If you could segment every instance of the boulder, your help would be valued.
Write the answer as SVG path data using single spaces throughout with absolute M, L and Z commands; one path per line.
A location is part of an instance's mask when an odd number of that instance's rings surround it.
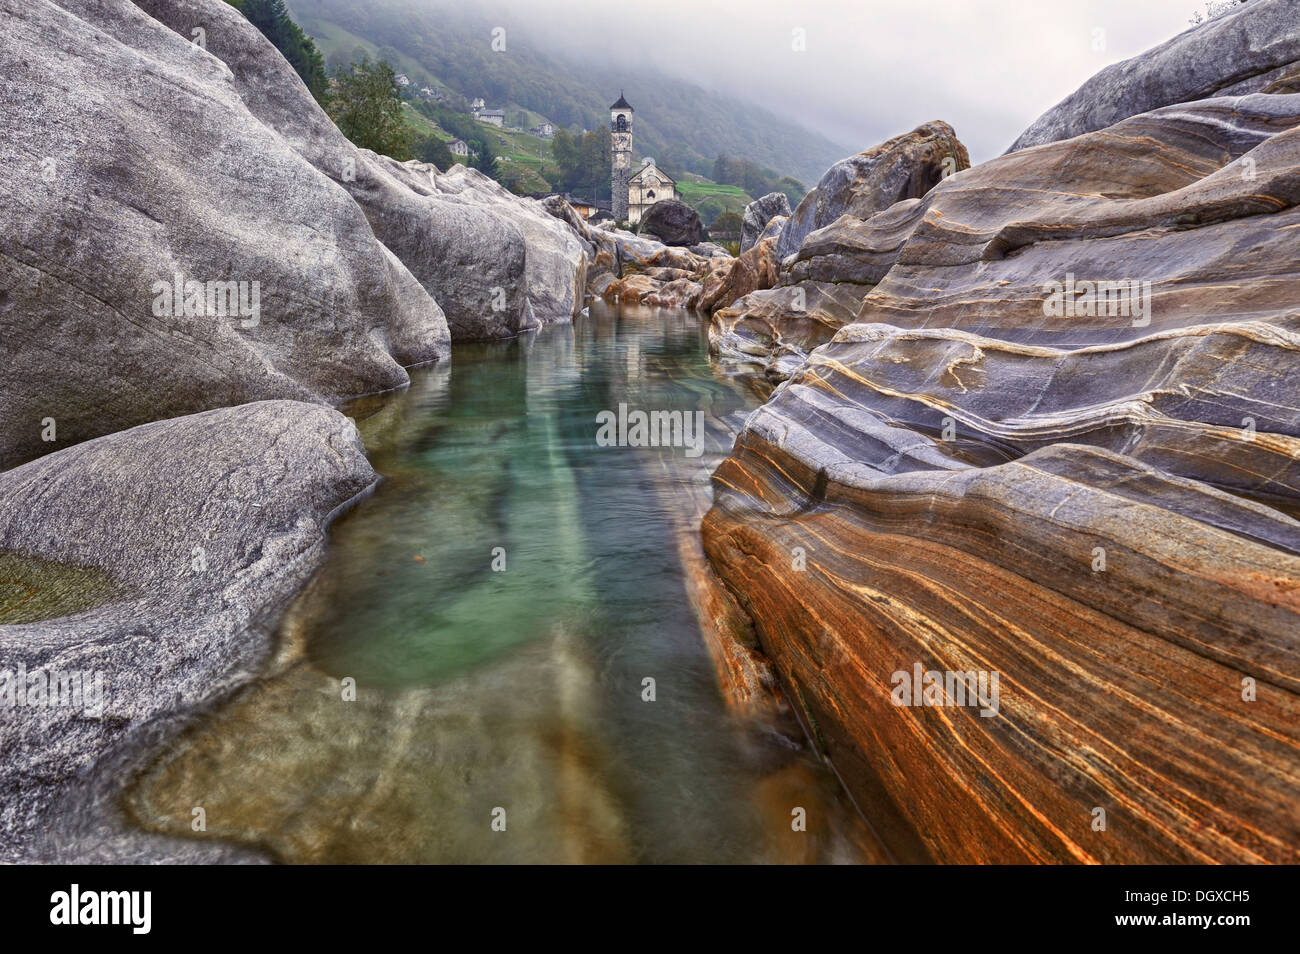
M 191 62 L 215 58 L 252 114 L 278 133 L 301 156 L 347 191 L 365 212 L 376 233 L 444 309 L 453 339 L 484 340 L 507 337 L 554 322 L 567 322 L 582 309 L 587 261 L 571 231 L 557 227 L 538 202 L 514 196 L 478 172 L 459 165 L 444 173 L 419 162 L 401 163 L 355 147 L 337 130 L 278 51 L 239 12 L 222 0 L 135 0 L 140 7 L 188 41 L 195 25 L 206 28 L 207 54 L 196 53 Z
M 868 235 L 855 256 L 891 255 L 895 262 L 863 298 L 855 319 L 809 355 L 745 423 L 731 456 L 714 473 L 715 502 L 702 527 L 710 562 L 755 623 L 759 641 L 814 736 L 898 860 L 919 862 L 1294 863 L 1300 860 L 1300 734 L 1300 376 L 1300 94 L 1257 94 L 1190 102 L 1137 115 L 1104 130 L 1009 154 L 945 180 L 891 222 L 899 246 Z M 715 314 L 713 337 L 764 362 L 773 351 L 756 302 L 791 294 L 782 286 Z M 837 227 L 840 248 L 888 212 Z M 918 693 L 930 672 L 945 685 L 938 694 Z
M 881 281 L 895 264 L 903 246 L 929 207 L 921 199 L 905 199 L 865 220 L 847 213 L 828 225 L 809 234 L 789 262 L 789 281 L 847 282 L 873 284 Z
M 697 307 L 702 288 L 699 282 L 685 278 L 667 282 L 657 289 L 641 299 L 641 303 L 649 306 L 692 309 Z
M 239 851 L 141 835 L 119 817 L 117 793 L 163 739 L 174 736 L 194 714 L 249 680 L 270 655 L 275 627 L 285 604 L 323 560 L 327 523 L 376 481 L 352 422 L 332 408 L 289 401 L 268 401 L 155 422 L 79 444 L 0 474 L 0 566 L 5 585 L 0 611 L 0 704 L 23 670 L 29 681 L 80 674 L 81 697 L 59 706 L 18 702 L 0 720 L 0 759 L 7 795 L 0 803 L 0 862 L 181 861 L 246 860 Z
M 361 207 L 246 108 L 225 66 L 123 0 L 100 3 L 0 0 L 6 26 L 0 38 L 0 98 L 12 129 L 0 143 L 6 174 L 0 182 L 0 323 L 6 343 L 6 382 L 0 401 L 0 467 L 144 421 L 265 398 L 325 401 L 406 385 L 404 366 L 447 357 L 450 337 L 443 312 L 405 266 L 378 241 Z
M 813 231 L 824 228 L 846 213 L 864 220 L 902 200 L 920 198 L 947 176 L 968 168 L 970 163 L 967 150 L 947 123 L 937 121 L 924 124 L 916 129 L 835 164 L 826 173 L 815 188 L 803 198 L 783 229 L 777 248 L 777 256 L 783 260 L 798 251 L 805 238 Z
M 1139 55 L 1107 67 L 1035 121 L 1008 149 L 1012 152 L 1102 129 L 1129 117 L 1169 105 L 1219 96 L 1240 95 L 1257 91 L 1294 92 L 1284 81 L 1277 89 L 1273 85 L 1300 66 L 1300 20 L 1293 0 L 1253 0 L 1227 13 L 1208 20 Z
M 845 282 L 826 283 L 806 281 L 750 293 L 731 305 L 714 311 L 709 328 L 710 351 L 720 357 L 759 368 L 765 380 L 778 382 L 788 378 L 806 359 L 809 353 L 831 340 L 840 328 L 853 322 L 863 299 L 871 287 Z
M 702 309 L 709 311 L 728 306 L 751 292 L 772 287 L 778 280 L 780 263 L 775 254 L 777 239 L 774 235 L 753 246 L 730 263 L 721 282 L 709 286 L 702 295 L 699 302 Z
M 770 221 L 777 217 L 788 217 L 791 213 L 788 196 L 780 192 L 772 192 L 757 199 L 747 205 L 743 214 L 740 245 L 740 252 L 745 252 L 757 242 Z
M 688 205 L 678 200 L 668 199 L 654 203 L 643 215 L 638 227 L 639 234 L 651 234 L 668 246 L 695 246 L 701 242 L 703 230 L 699 217 L 695 210 Z

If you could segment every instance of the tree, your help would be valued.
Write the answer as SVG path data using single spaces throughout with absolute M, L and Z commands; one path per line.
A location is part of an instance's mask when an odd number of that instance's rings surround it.
M 485 174 L 494 179 L 499 180 L 501 175 L 498 159 L 485 141 L 475 160 L 475 167 Z
M 322 56 L 311 37 L 307 36 L 291 18 L 283 0 L 227 0 L 234 6 L 277 48 L 301 78 L 311 94 L 320 104 L 326 105 L 329 93 L 329 81 Z
M 728 238 L 736 238 L 740 236 L 743 221 L 740 213 L 729 211 L 718 216 L 712 223 L 708 225 L 711 235 Z
M 414 151 L 417 158 L 424 162 L 432 163 L 440 170 L 445 172 L 457 161 L 449 150 L 446 143 L 433 134 L 418 140 L 415 144 Z
M 384 60 L 372 64 L 366 56 L 335 77 L 335 87 L 330 104 L 330 114 L 336 125 L 355 145 L 404 161 L 411 158 L 411 133 L 401 117 L 402 103 L 392 67 Z
M 565 128 L 560 128 L 556 132 L 552 142 L 552 154 L 561 177 L 565 177 L 576 167 L 579 155 L 579 150 L 572 135 Z

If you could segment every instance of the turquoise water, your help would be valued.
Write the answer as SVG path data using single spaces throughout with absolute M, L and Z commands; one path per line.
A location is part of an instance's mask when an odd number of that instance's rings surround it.
M 255 844 L 284 861 L 707 862 L 859 860 L 863 827 L 789 719 L 747 717 L 728 708 L 691 602 L 678 544 L 680 528 L 695 528 L 708 473 L 729 447 L 736 425 L 761 397 L 710 363 L 704 321 L 691 313 L 594 307 L 591 316 L 511 342 L 457 346 L 449 365 L 414 371 L 411 389 L 350 406 L 383 484 L 333 527 L 327 564 L 285 620 L 278 660 L 263 677 L 191 732 L 144 777 L 131 796 L 133 812 L 151 828 L 191 836 L 188 805 L 206 806 L 209 836 Z M 691 458 L 683 447 L 599 447 L 597 414 L 629 408 L 703 414 L 708 428 L 704 455 Z M 808 831 L 792 830 L 792 812 L 804 809 Z

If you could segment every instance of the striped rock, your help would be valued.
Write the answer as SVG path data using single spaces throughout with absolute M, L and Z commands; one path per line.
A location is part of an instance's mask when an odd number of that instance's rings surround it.
M 834 339 L 815 350 L 749 421 L 714 478 L 715 504 L 704 521 L 705 552 L 756 627 L 758 637 L 809 729 L 898 860 L 962 862 L 1297 862 L 1300 858 L 1300 384 L 1300 95 L 1252 95 L 1161 108 L 1084 136 L 1008 155 L 951 177 L 887 223 L 898 229 L 896 259 Z M 906 691 L 919 671 L 999 675 L 997 703 Z M 1089 297 L 1099 282 L 1138 282 L 1133 298 Z

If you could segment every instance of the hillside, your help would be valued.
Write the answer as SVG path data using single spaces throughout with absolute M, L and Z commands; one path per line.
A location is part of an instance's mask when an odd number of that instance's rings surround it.
M 466 99 L 481 96 L 493 107 L 506 107 L 508 121 L 541 116 L 572 130 L 590 129 L 608 121 L 608 106 L 623 88 L 636 110 L 636 152 L 654 156 L 666 169 L 709 175 L 719 153 L 748 159 L 777 173 L 814 183 L 831 163 L 854 151 L 753 106 L 708 92 L 688 82 L 648 71 L 614 68 L 582 61 L 582 51 L 530 46 L 527 30 L 510 30 L 508 56 L 491 51 L 491 30 L 501 16 L 448 7 L 436 0 L 372 0 L 363 6 L 350 0 L 289 0 L 288 5 L 296 21 L 315 39 L 329 63 L 359 51 L 386 59 L 417 83 L 446 88 Z

